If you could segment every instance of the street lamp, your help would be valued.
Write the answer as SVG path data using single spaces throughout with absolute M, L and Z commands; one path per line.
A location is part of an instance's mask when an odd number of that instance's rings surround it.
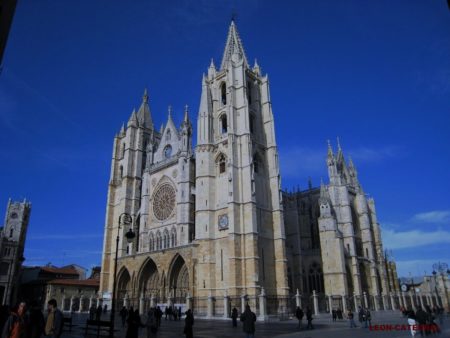
M 433 274 L 435 279 L 435 283 L 436 293 L 438 294 L 436 279 L 437 272 L 441 276 L 443 285 L 445 301 L 446 302 L 447 310 L 448 311 L 450 307 L 450 304 L 447 291 L 446 281 L 444 278 L 445 273 L 446 275 L 450 274 L 450 269 L 448 269 L 448 265 L 445 263 L 438 262 L 438 263 L 433 264 Z M 441 298 L 441 302 L 444 307 L 443 301 L 442 303 L 442 296 Z
M 110 330 L 110 337 L 114 337 L 114 330 L 116 298 L 116 283 L 117 265 L 119 245 L 120 234 L 121 224 L 128 225 L 132 224 L 132 218 L 130 214 L 126 213 L 122 213 L 119 217 L 118 222 L 118 233 L 116 239 L 116 248 L 114 266 L 113 282 L 112 305 L 110 319 L 111 323 Z M 130 243 L 135 236 L 135 234 L 131 226 L 125 236 Z

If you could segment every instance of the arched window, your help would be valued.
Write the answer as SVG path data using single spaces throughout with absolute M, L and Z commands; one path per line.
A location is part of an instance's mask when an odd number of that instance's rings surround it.
M 122 146 L 122 158 L 124 158 L 125 152 L 126 146 L 125 148 L 125 143 L 123 143 Z
M 15 228 L 11 228 L 10 230 L 10 234 L 9 237 L 12 238 L 13 237 L 14 229 Z
M 168 248 L 170 243 L 169 242 L 169 234 L 167 230 L 164 233 L 164 248 Z
M 170 158 L 172 154 L 172 149 L 171 145 L 167 145 L 164 149 L 164 155 L 166 159 Z
M 156 250 L 160 250 L 161 248 L 161 235 L 159 231 L 158 232 L 156 236 Z
M 224 155 L 222 154 L 221 154 L 218 159 L 219 170 L 219 174 L 225 173 L 226 169 L 226 160 Z
M 221 101 L 223 105 L 226 105 L 227 103 L 226 86 L 225 82 L 224 81 L 221 85 Z
M 319 293 L 320 293 L 324 292 L 323 279 L 323 274 L 321 268 L 319 264 L 315 262 L 314 262 L 310 265 L 309 272 L 309 281 L 310 293 L 314 290 Z
M 228 115 L 224 114 L 220 117 L 220 129 L 222 134 L 228 133 L 227 132 L 227 116 Z
M 120 178 L 123 178 L 123 167 L 121 164 L 120 169 Z
M 176 240 L 176 233 L 175 229 L 173 229 L 171 235 L 171 247 L 175 247 L 177 245 Z
M 170 140 L 171 138 L 171 133 L 170 129 L 169 129 L 166 134 L 166 140 Z
M 149 242 L 149 249 L 150 251 L 154 251 L 155 250 L 154 245 L 155 245 L 154 241 L 154 237 L 152 232 L 149 237 L 150 237 Z

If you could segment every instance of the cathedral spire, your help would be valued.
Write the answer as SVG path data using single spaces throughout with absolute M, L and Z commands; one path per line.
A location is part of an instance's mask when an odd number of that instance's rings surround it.
M 243 60 L 245 65 L 248 66 L 247 59 L 244 50 L 243 45 L 238 33 L 234 20 L 232 20 L 229 29 L 228 33 L 227 40 L 224 52 L 220 69 L 223 70 L 230 61 L 233 54 L 238 54 Z
M 148 103 L 149 101 L 148 91 L 147 88 L 145 88 L 142 100 L 142 102 L 137 114 L 137 119 L 139 123 L 140 126 L 151 129 L 153 128 L 153 124 L 151 116 L 150 108 Z
M 332 165 L 334 162 L 334 155 L 333 150 L 331 145 L 330 140 L 327 140 L 328 149 L 327 158 L 327 163 L 328 165 Z
M 136 127 L 138 126 L 138 122 L 137 118 L 136 111 L 134 108 L 133 110 L 129 120 L 127 124 L 127 126 L 132 126 Z

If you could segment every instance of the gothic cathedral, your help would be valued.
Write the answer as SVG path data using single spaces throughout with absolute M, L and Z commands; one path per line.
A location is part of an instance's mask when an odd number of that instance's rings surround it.
M 186 107 L 181 125 L 176 127 L 169 108 L 167 122 L 157 131 L 152 120 L 147 90 L 137 112 L 133 111 L 126 126 L 122 126 L 114 140 L 105 225 L 100 291 L 103 302 L 109 302 L 113 288 L 116 239 L 118 240 L 118 263 L 116 283 L 118 306 L 134 305 L 144 312 L 150 307 L 172 305 L 193 308 L 197 314 L 209 317 L 228 317 L 233 306 L 242 309 L 247 304 L 257 311 L 259 318 L 263 320 L 269 315 L 282 312 L 289 308 L 295 288 L 306 294 L 308 286 L 301 283 L 302 274 L 301 251 L 295 254 L 286 243 L 286 238 L 277 144 L 267 75 L 263 75 L 257 63 L 252 68 L 248 62 L 235 23 L 231 22 L 221 63 L 218 69 L 212 61 L 202 80 L 202 89 L 197 121 L 197 145 L 192 144 L 193 127 Z M 351 237 L 348 221 L 342 234 L 336 234 L 336 223 L 321 220 L 319 229 L 318 217 L 324 220 L 332 216 L 325 211 L 339 194 L 337 183 L 342 182 L 334 175 L 335 184 L 320 190 L 320 213 L 315 219 L 317 236 L 322 227 L 326 236 L 321 236 L 315 245 L 326 253 L 328 242 L 336 249 L 340 267 L 330 266 L 330 275 L 340 275 L 335 284 L 324 288 L 323 275 L 315 288 L 335 295 L 349 294 L 348 279 L 354 281 L 352 290 L 361 290 L 358 282 L 359 270 L 350 277 L 346 263 L 346 245 L 351 245 L 350 250 L 357 250 L 350 240 L 336 241 L 335 236 Z M 361 250 L 377 239 L 367 233 L 365 222 Z M 124 212 L 132 216 L 132 224 L 118 224 Z M 386 277 L 369 269 L 374 283 Z M 129 242 L 125 235 L 131 228 L 137 236 Z M 359 264 L 356 254 L 349 263 L 351 268 Z M 300 229 L 304 224 L 291 222 L 291 228 Z M 317 259 L 318 266 L 323 270 L 321 258 L 319 253 Z M 372 254 L 366 258 L 376 263 Z M 373 254 L 381 254 L 378 248 Z

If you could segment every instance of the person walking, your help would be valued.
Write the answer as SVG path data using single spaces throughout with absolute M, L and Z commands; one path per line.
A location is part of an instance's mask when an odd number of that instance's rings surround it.
M 303 310 L 299 307 L 297 307 L 295 315 L 298 320 L 298 329 L 301 330 L 302 328 L 302 320 L 304 316 L 304 314 Z
M 313 325 L 312 324 L 313 317 L 312 316 L 312 312 L 310 308 L 308 307 L 307 306 L 306 317 L 307 321 L 307 325 L 306 329 L 314 329 Z
M 429 324 L 429 317 L 427 313 L 420 307 L 419 307 L 416 312 L 416 321 L 418 324 L 418 330 L 419 330 L 422 337 L 424 336 L 425 332 L 425 326 L 427 323 L 428 322 Z
M 96 306 L 93 304 L 92 304 L 89 310 L 89 318 L 90 320 L 94 320 L 96 315 Z
M 53 338 L 57 338 L 61 337 L 63 329 L 63 315 L 61 311 L 57 307 L 57 301 L 54 299 L 52 299 L 47 302 L 48 308 L 48 315 L 45 327 L 45 335 Z
M 347 318 L 348 318 L 350 324 L 350 328 L 355 328 L 357 327 L 354 320 L 354 315 L 352 311 L 350 310 L 352 309 L 348 310 Z
M 332 312 L 332 321 L 335 322 L 336 322 L 337 317 L 337 313 L 336 310 L 333 309 Z
M 243 322 L 243 329 L 246 338 L 254 338 L 254 336 L 256 329 L 255 327 L 256 317 L 255 313 L 252 312 L 250 306 L 246 305 L 244 313 L 241 314 L 240 321 Z
M 183 333 L 185 334 L 186 338 L 193 338 L 193 332 L 194 318 L 191 309 L 188 309 L 185 314 L 186 314 L 185 320 L 185 324 Z
M 135 310 L 130 309 L 128 316 L 127 323 L 127 325 L 126 338 L 138 338 L 139 334 L 139 328 L 142 326 L 139 313 L 137 309 Z
M 158 328 L 157 325 L 156 310 L 153 308 L 151 308 L 148 312 L 147 316 L 146 325 L 145 323 L 147 330 L 147 338 L 152 338 L 156 337 Z
M 102 306 L 99 304 L 96 310 L 96 315 L 95 320 L 99 321 L 101 318 L 102 310 Z
M 371 313 L 369 309 L 367 307 L 365 310 L 365 327 L 371 326 Z
M 125 306 L 123 306 L 119 313 L 120 316 L 122 321 L 122 327 L 125 327 L 126 321 L 127 320 L 128 312 Z
M 157 326 L 159 328 L 161 324 L 161 319 L 163 315 L 163 313 L 159 306 L 157 306 L 156 310 Z
M 233 327 L 237 327 L 238 310 L 237 310 L 235 306 L 232 310 L 231 319 L 232 317 L 232 325 Z
M 407 321 L 410 328 L 411 334 L 413 338 L 415 336 L 417 331 L 415 330 L 416 324 L 416 316 L 413 310 L 411 309 L 407 311 Z
M 27 333 L 28 325 L 25 317 L 26 309 L 26 302 L 20 302 L 11 312 L 6 322 L 3 327 L 2 338 L 18 338 L 25 337 Z

